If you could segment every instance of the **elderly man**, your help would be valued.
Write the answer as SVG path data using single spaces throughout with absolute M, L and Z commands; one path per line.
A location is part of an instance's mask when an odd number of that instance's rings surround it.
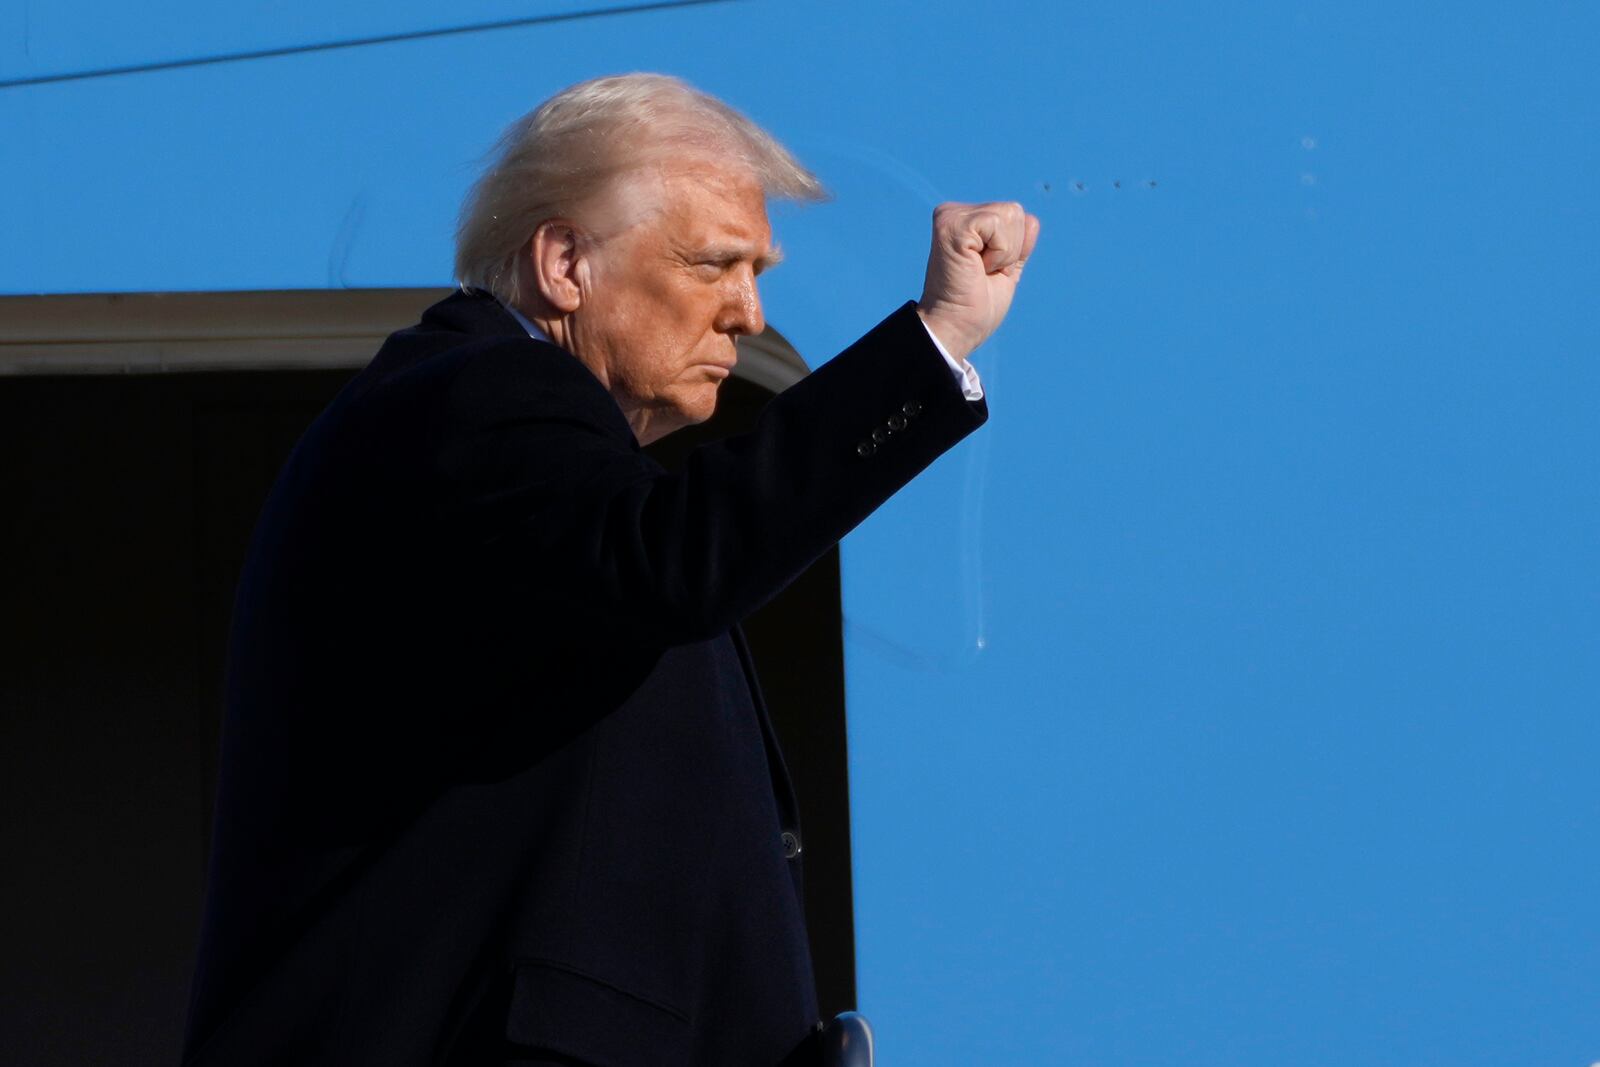
M 639 446 L 710 416 L 741 337 L 764 329 L 756 277 L 776 260 L 764 205 L 769 197 L 816 198 L 819 183 L 769 136 L 725 105 L 665 76 L 628 75 L 573 86 L 515 125 L 463 210 L 456 266 L 462 289 L 392 337 L 301 438 L 264 507 L 237 594 L 212 865 L 184 1062 L 189 1064 L 409 1065 L 502 1063 L 760 1065 L 805 1060 L 818 1019 L 801 905 L 798 811 L 737 624 L 987 415 L 967 356 L 1001 322 L 1037 234 L 1037 222 L 1014 203 L 938 208 L 924 293 L 769 405 L 752 434 L 696 450 L 680 473 L 667 474 Z

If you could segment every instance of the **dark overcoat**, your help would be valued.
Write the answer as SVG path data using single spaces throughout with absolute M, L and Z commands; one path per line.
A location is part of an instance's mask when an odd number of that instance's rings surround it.
M 641 452 L 614 399 L 576 358 L 528 336 L 491 296 L 461 291 L 429 309 L 419 324 L 395 334 L 317 419 L 293 450 L 261 514 L 235 600 L 211 870 L 185 1049 L 186 1065 L 360 1065 L 488 1064 L 518 1050 L 541 1050 L 602 1066 L 779 1064 L 818 1022 L 801 902 L 801 867 L 783 835 L 798 832 L 798 811 L 737 625 L 942 452 L 985 421 L 986 405 L 966 401 L 909 304 L 768 405 L 753 433 L 699 449 L 672 475 Z

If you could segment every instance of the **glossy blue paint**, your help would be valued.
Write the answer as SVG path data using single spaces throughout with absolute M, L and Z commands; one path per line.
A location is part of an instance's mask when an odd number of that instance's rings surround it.
M 736 3 L 0 92 L 1 292 L 414 285 L 447 282 L 452 214 L 480 156 L 504 123 L 562 84 L 613 69 L 666 69 L 726 97 L 780 133 L 836 190 L 833 203 L 774 216 L 789 259 L 766 286 L 768 317 L 816 361 L 919 291 L 929 209 L 941 198 L 1021 198 L 1044 219 L 1044 237 L 1010 322 L 978 359 L 994 408 L 991 424 L 851 537 L 845 557 L 861 990 L 884 1063 L 1452 1064 L 1587 1063 L 1600 1058 L 1595 765 L 1600 749 L 1600 329 L 1595 300 L 1599 11 L 1591 4 L 1229 3 L 1198 9 L 937 0 L 908 6 Z M 410 2 L 361 12 L 298 4 L 296 18 L 172 4 L 168 21 L 142 24 L 109 4 L 78 5 L 71 23 L 14 1 L 0 5 L 3 75 L 444 23 Z M 449 22 L 503 17 L 500 4 L 453 7 Z

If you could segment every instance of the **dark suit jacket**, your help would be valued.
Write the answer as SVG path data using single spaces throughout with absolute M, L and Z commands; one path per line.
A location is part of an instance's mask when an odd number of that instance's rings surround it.
M 190 1064 L 409 1065 L 491 1062 L 509 1049 L 544 1049 L 591 1064 L 775 1065 L 805 1039 L 818 1016 L 802 915 L 800 860 L 787 858 L 783 832 L 799 833 L 797 808 L 737 625 L 921 469 L 986 418 L 986 406 L 965 401 L 909 304 L 769 405 L 752 434 L 699 449 L 677 475 L 642 454 L 611 395 L 565 351 L 530 339 L 491 297 L 457 292 L 391 338 L 297 443 L 262 512 L 235 601 L 211 873 L 184 1060 Z

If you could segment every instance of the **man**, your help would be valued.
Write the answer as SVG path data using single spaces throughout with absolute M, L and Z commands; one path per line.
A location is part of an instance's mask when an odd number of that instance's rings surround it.
M 184 1058 L 188 1064 L 773 1064 L 803 1060 L 818 1017 L 802 916 L 798 812 L 737 625 L 940 453 L 985 421 L 987 408 L 966 356 L 1000 323 L 1039 227 L 1017 204 L 940 207 L 924 293 L 769 405 L 754 433 L 695 451 L 680 474 L 668 475 L 638 447 L 708 417 L 735 362 L 735 339 L 764 329 L 755 276 L 776 260 L 764 206 L 767 196 L 816 197 L 820 187 L 772 138 L 723 104 L 667 77 L 633 74 L 573 86 L 515 125 L 463 211 L 456 270 L 464 288 L 392 338 L 309 429 L 290 457 L 261 515 L 236 600 L 210 888 Z

